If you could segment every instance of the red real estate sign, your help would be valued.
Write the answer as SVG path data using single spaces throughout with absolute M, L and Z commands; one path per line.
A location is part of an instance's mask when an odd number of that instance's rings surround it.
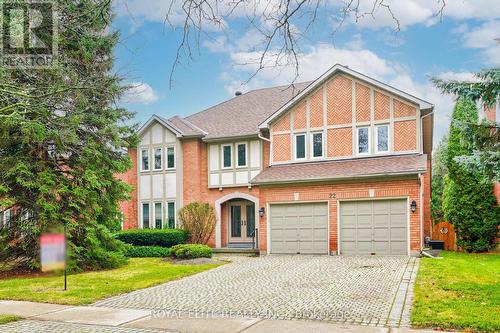
M 65 268 L 66 260 L 66 242 L 64 234 L 43 234 L 40 239 L 41 259 L 41 270 L 44 272 L 57 270 L 61 270 Z

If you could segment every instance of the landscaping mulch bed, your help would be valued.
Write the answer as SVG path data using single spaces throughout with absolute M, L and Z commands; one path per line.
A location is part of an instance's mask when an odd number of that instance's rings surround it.
M 221 264 L 226 263 L 229 261 L 219 259 L 211 258 L 204 258 L 184 259 L 177 259 L 168 257 L 164 259 L 164 260 L 173 264 L 184 265 L 195 265 L 216 264 Z
M 4 279 L 19 278 L 28 278 L 45 277 L 49 277 L 55 275 L 52 273 L 37 271 L 33 271 L 26 269 L 17 269 L 15 270 L 0 270 L 0 280 Z

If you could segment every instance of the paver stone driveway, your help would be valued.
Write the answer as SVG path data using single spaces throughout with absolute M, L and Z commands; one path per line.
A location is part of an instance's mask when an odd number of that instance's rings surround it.
M 379 326 L 404 326 L 408 325 L 411 300 L 412 283 L 418 263 L 417 259 L 403 256 L 265 256 L 257 258 L 234 258 L 232 263 L 193 276 L 97 302 L 96 306 L 158 310 L 153 313 L 169 316 L 187 313 L 205 316 L 216 314 L 223 316 L 237 315 L 291 319 L 311 319 L 361 323 Z

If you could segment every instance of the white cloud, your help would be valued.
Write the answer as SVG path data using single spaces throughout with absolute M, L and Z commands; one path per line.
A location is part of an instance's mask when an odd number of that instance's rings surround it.
M 383 2 L 388 5 L 392 13 L 384 6 L 377 6 L 373 16 L 367 15 L 359 19 L 359 25 L 376 29 L 387 27 L 392 28 L 396 26 L 395 21 L 392 14 L 398 19 L 402 29 L 417 24 L 422 24 L 427 26 L 435 24 L 441 19 L 437 15 L 442 5 L 442 1 L 430 0 L 387 0 Z M 500 7 L 497 0 L 456 0 L 454 1 L 447 1 L 443 11 L 443 18 L 450 18 L 456 20 L 466 20 L 470 19 L 487 20 L 491 20 L 500 17 Z M 361 0 L 360 5 L 360 12 L 371 12 L 373 5 L 373 0 Z M 353 14 L 352 18 L 353 22 L 355 18 Z
M 481 50 L 483 56 L 487 62 L 496 65 L 500 65 L 500 45 L 496 39 L 500 37 L 500 20 L 487 22 L 474 29 L 467 30 L 463 32 L 463 42 L 465 47 L 477 49 Z
M 430 102 L 435 105 L 435 113 L 434 142 L 436 145 L 447 132 L 454 103 L 454 96 L 444 95 L 428 81 L 417 83 L 412 77 L 409 69 L 402 64 L 391 62 L 366 49 L 355 50 L 334 48 L 330 45 L 319 44 L 305 52 L 299 55 L 299 76 L 296 82 L 314 80 L 336 63 L 346 65 L 355 70 L 393 86 Z M 258 68 L 254 61 L 260 54 L 256 52 L 237 52 L 230 55 L 233 66 L 232 70 L 222 73 L 219 79 L 225 83 L 225 87 L 229 94 L 233 95 L 236 90 L 245 91 L 265 87 L 290 84 L 295 77 L 294 66 L 263 68 L 250 82 L 244 83 Z M 473 79 L 472 73 L 466 72 L 452 72 L 448 71 L 434 75 L 446 79 L 469 80 Z
M 361 34 L 355 34 L 349 41 L 344 44 L 344 47 L 348 49 L 357 50 L 359 50 L 363 48 L 364 44 L 364 42 L 361 36 Z
M 159 99 L 158 95 L 149 84 L 142 82 L 135 82 L 130 84 L 130 87 L 123 96 L 122 101 L 126 103 L 139 104 L 143 104 L 147 105 L 155 102 Z

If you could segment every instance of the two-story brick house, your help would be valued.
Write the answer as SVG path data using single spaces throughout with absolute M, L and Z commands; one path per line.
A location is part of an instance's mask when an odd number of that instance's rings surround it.
M 210 245 L 217 248 L 251 246 L 256 243 L 261 253 L 342 254 L 412 254 L 421 250 L 423 237 L 430 234 L 430 182 L 433 122 L 433 105 L 423 100 L 340 65 L 336 65 L 314 81 L 287 86 L 254 90 L 187 117 L 166 119 L 155 115 L 138 130 L 141 140 L 138 149 L 129 151 L 135 166 L 123 178 L 135 187 L 132 200 L 123 204 L 124 228 L 172 227 L 177 225 L 176 210 L 193 201 L 207 202 L 214 206 L 217 214 L 217 223 Z

